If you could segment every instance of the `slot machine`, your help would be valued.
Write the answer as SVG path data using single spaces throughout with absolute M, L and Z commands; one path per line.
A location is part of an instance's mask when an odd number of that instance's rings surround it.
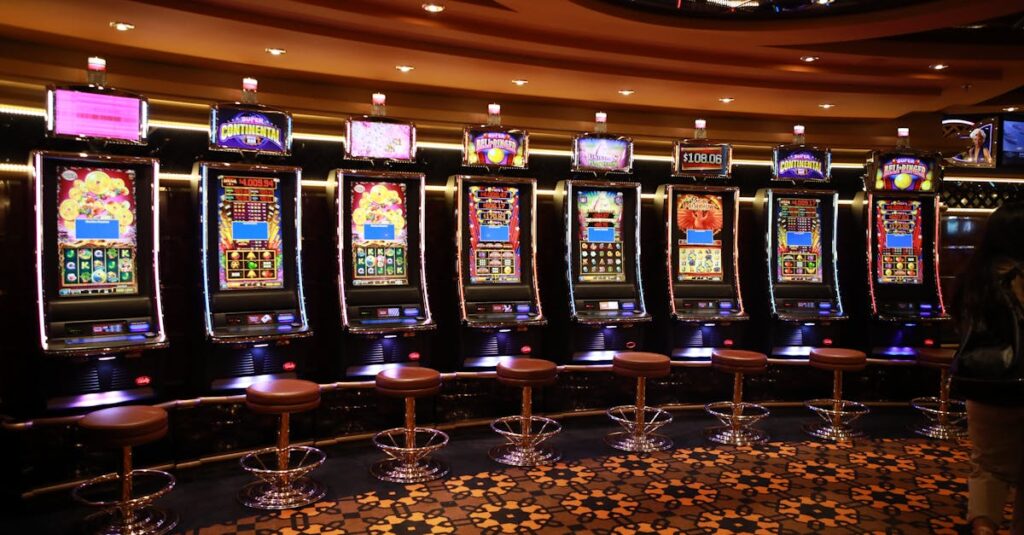
M 674 147 L 673 176 L 690 182 L 683 184 L 668 184 L 660 186 L 655 196 L 656 205 L 665 225 L 665 265 L 669 327 L 667 340 L 670 355 L 675 359 L 708 362 L 715 347 L 742 347 L 743 327 L 749 318 L 745 310 L 740 290 L 738 237 L 739 191 L 735 186 L 707 185 L 706 181 L 727 181 L 731 174 L 731 145 L 708 142 L 705 121 L 699 118 L 695 124 L 695 138 L 677 141 Z
M 831 155 L 829 150 L 805 145 L 803 125 L 795 125 L 793 143 L 776 147 L 773 153 L 772 186 L 758 191 L 754 203 L 757 218 L 763 222 L 770 307 L 769 354 L 778 357 L 807 357 L 811 348 L 833 346 L 839 333 L 838 323 L 848 318 L 843 308 L 838 279 L 836 242 L 838 203 L 838 192 L 826 188 L 831 178 Z
M 162 315 L 159 258 L 159 162 L 155 158 L 103 154 L 99 147 L 147 145 L 147 98 L 106 86 L 106 62 L 101 58 L 89 58 L 88 85 L 48 87 L 46 127 L 49 145 L 80 146 L 79 152 L 33 151 L 30 158 L 35 228 L 36 315 L 41 356 L 33 361 L 35 379 L 26 381 L 33 386 L 34 408 L 44 405 L 46 411 L 71 411 L 151 399 L 158 395 L 160 363 L 159 350 L 168 346 Z
M 938 345 L 944 320 L 948 320 L 941 292 L 938 256 L 939 242 L 940 193 L 943 173 L 940 154 L 912 149 L 909 142 L 909 129 L 901 127 L 898 131 L 898 146 L 890 150 L 873 152 L 867 164 L 866 191 L 858 194 L 854 201 L 855 212 L 866 230 L 871 325 L 868 330 L 872 354 L 882 358 L 897 359 L 914 359 L 919 349 Z
M 640 216 L 641 188 L 639 183 L 607 180 L 606 172 L 629 173 L 632 165 L 632 142 L 629 138 L 606 134 L 606 114 L 598 112 L 595 132 L 576 135 L 573 140 L 573 172 L 593 174 L 593 179 L 572 179 L 559 182 L 555 192 L 555 203 L 561 206 L 565 219 L 564 251 L 567 270 L 570 324 L 567 337 L 570 348 L 570 362 L 609 363 L 616 353 L 641 349 L 644 342 L 644 324 L 652 321 L 644 300 L 640 266 Z
M 542 310 L 537 280 L 536 255 L 536 227 L 537 185 L 535 179 L 493 175 L 487 176 L 457 175 L 450 177 L 447 188 L 447 200 L 455 215 L 456 277 L 460 323 L 459 336 L 459 367 L 463 369 L 493 369 L 502 358 L 524 357 L 540 351 L 540 328 L 547 323 Z M 494 172 L 504 169 L 526 169 L 528 161 L 528 132 L 501 126 L 499 104 L 490 104 L 488 108 L 488 124 L 464 129 L 463 166 L 481 166 Z
M 431 315 L 426 282 L 424 254 L 425 177 L 424 173 L 352 169 L 339 169 L 332 172 L 332 179 L 336 184 L 336 205 L 339 260 L 339 295 L 342 323 L 343 375 L 347 377 L 369 377 L 390 366 L 416 365 L 429 362 L 429 333 L 437 329 Z M 384 115 L 385 95 L 373 94 L 373 115 L 349 118 L 346 123 L 346 159 L 367 161 L 377 164 L 415 161 L 415 127 L 412 123 L 389 118 Z
M 209 150 L 242 159 L 241 163 L 203 159 L 196 164 L 200 179 L 197 186 L 200 245 L 200 272 L 204 331 L 207 344 L 197 352 L 197 369 L 203 370 L 201 389 L 212 391 L 241 390 L 256 382 L 279 378 L 293 378 L 305 372 L 305 359 L 295 340 L 311 336 L 303 293 L 301 234 L 301 168 L 260 162 L 291 155 L 292 119 L 288 112 L 257 103 L 257 80 L 243 79 L 242 101 L 214 104 L 210 111 Z

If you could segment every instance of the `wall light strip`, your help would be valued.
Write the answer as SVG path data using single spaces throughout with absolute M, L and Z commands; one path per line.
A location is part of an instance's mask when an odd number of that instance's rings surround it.
M 340 144 L 345 142 L 345 137 L 340 135 L 336 135 L 312 133 L 294 133 L 292 137 L 297 140 L 318 141 L 331 142 Z M 422 146 L 422 142 L 417 144 Z
M 12 115 L 38 117 L 45 118 L 46 114 L 45 109 L 40 108 L 12 105 L 0 104 L 0 113 Z
M 31 166 L 26 164 L 20 164 L 0 163 L 0 173 L 9 174 L 26 174 L 31 172 Z
M 207 132 L 209 131 L 209 126 L 205 124 L 190 123 L 174 121 L 154 120 L 149 120 L 149 126 L 153 128 L 162 128 L 176 130 Z

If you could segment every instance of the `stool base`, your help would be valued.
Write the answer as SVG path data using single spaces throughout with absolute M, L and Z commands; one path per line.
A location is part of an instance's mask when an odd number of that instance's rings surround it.
M 967 415 L 965 402 L 957 400 L 946 400 L 946 410 L 941 409 L 941 400 L 936 397 L 922 397 L 911 400 L 911 405 L 926 416 L 929 422 L 912 428 L 916 434 L 931 438 L 942 440 L 956 441 L 965 437 L 967 433 L 963 423 Z
M 633 405 L 624 405 L 608 409 L 606 413 L 608 417 L 623 427 L 624 431 L 611 433 L 605 436 L 605 442 L 611 447 L 622 451 L 642 453 L 668 450 L 673 446 L 672 440 L 656 431 L 665 425 L 672 422 L 672 416 L 667 411 L 654 407 L 644 406 L 642 423 L 637 422 L 637 407 Z
M 165 509 L 152 506 L 143 506 L 133 511 L 130 521 L 126 522 L 121 510 L 106 510 L 92 514 L 85 519 L 85 529 L 87 533 L 98 535 L 163 535 L 169 533 L 177 526 L 179 519 L 177 514 Z
M 489 455 L 492 460 L 506 465 L 528 467 L 551 463 L 557 461 L 561 458 L 561 453 L 555 449 L 541 443 L 562 431 L 561 426 L 557 421 L 546 417 L 530 416 L 525 426 L 523 416 L 507 416 L 496 420 L 491 423 L 492 430 L 506 438 L 508 443 L 491 449 Z
M 131 471 L 131 478 L 135 484 L 154 478 L 161 483 L 158 489 L 149 494 L 134 497 L 126 501 L 116 499 L 106 500 L 89 498 L 92 493 L 104 493 L 100 489 L 102 485 L 112 483 L 121 483 L 121 475 L 116 473 L 109 474 L 92 479 L 76 487 L 72 493 L 73 499 L 86 504 L 104 509 L 85 518 L 86 532 L 98 535 L 162 535 L 174 529 L 178 523 L 178 515 L 171 511 L 152 506 L 152 502 L 170 491 L 177 484 L 175 479 L 171 474 L 158 470 L 140 469 Z M 122 489 L 106 489 L 106 492 L 120 492 Z
M 705 405 L 705 410 L 721 422 L 722 426 L 709 428 L 704 431 L 705 437 L 710 441 L 722 444 L 738 446 L 757 445 L 767 442 L 768 434 L 764 431 L 751 427 L 770 414 L 766 407 L 753 403 L 724 401 L 711 403 Z
M 446 433 L 436 429 L 415 427 L 413 431 L 413 442 L 411 447 L 406 446 L 407 428 L 394 428 L 383 431 L 374 436 L 373 443 L 388 455 L 389 459 L 374 464 L 369 471 L 373 476 L 384 481 L 407 484 L 429 481 L 443 477 L 449 472 L 448 466 L 443 462 L 429 458 L 430 454 L 444 447 L 449 439 Z
M 835 442 L 846 442 L 863 435 L 863 431 L 850 427 L 852 423 L 870 411 L 862 403 L 845 400 L 816 399 L 805 402 L 805 406 L 814 412 L 821 418 L 822 422 L 805 424 L 804 430 L 807 434 L 820 439 Z
M 326 488 L 319 483 L 306 477 L 310 472 L 324 463 L 326 456 L 320 449 L 304 446 L 291 446 L 286 449 L 285 457 L 287 464 L 285 468 L 270 468 L 279 466 L 279 449 L 272 447 L 255 451 L 243 457 L 240 461 L 242 468 L 259 479 L 243 488 L 239 495 L 239 499 L 242 504 L 255 509 L 268 510 L 281 510 L 304 506 L 321 499 L 326 493 Z

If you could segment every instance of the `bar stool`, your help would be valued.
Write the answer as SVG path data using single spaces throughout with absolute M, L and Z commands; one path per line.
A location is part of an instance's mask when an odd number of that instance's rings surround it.
M 490 458 L 499 463 L 515 466 L 535 466 L 560 460 L 561 453 L 549 446 L 542 443 L 562 430 L 560 424 L 553 419 L 532 415 L 532 388 L 553 384 L 557 377 L 557 367 L 553 362 L 535 358 L 516 358 L 501 361 L 497 367 L 497 378 L 501 384 L 522 388 L 521 414 L 499 418 L 491 423 L 491 428 L 507 440 L 506 444 L 492 448 L 489 453 Z
M 816 413 L 824 421 L 805 425 L 805 432 L 817 438 L 837 442 L 849 441 L 863 433 L 851 427 L 853 422 L 870 411 L 861 403 L 842 399 L 842 380 L 843 372 L 862 371 L 866 366 L 866 356 L 862 351 L 840 348 L 815 348 L 810 351 L 809 363 L 811 367 L 833 372 L 833 393 L 831 399 L 817 399 L 806 401 L 805 406 Z
M 950 399 L 950 369 L 956 352 L 952 349 L 934 348 L 925 348 L 918 351 L 917 362 L 919 366 L 940 370 L 939 397 L 921 397 L 911 400 L 911 405 L 926 416 L 928 423 L 918 426 L 913 430 L 918 434 L 932 438 L 944 440 L 957 440 L 963 438 L 967 432 L 962 424 L 966 417 L 966 405 L 963 401 Z
M 386 396 L 403 398 L 405 402 L 405 426 L 389 429 L 376 434 L 372 442 L 388 455 L 388 459 L 375 463 L 371 468 L 371 474 L 381 480 L 405 484 L 429 481 L 445 476 L 449 470 L 446 464 L 429 456 L 449 443 L 449 437 L 438 429 L 417 427 L 415 420 L 415 398 L 435 395 L 441 388 L 441 374 L 433 369 L 418 367 L 397 367 L 379 372 L 375 380 L 376 392 Z
M 120 448 L 122 453 L 122 471 L 97 477 L 78 486 L 71 492 L 74 500 L 103 509 L 86 518 L 86 529 L 88 533 L 111 534 L 155 535 L 167 533 L 176 527 L 179 518 L 173 512 L 152 506 L 153 502 L 173 489 L 177 481 L 172 475 L 164 471 L 132 468 L 132 447 L 154 442 L 168 433 L 168 417 L 165 409 L 146 406 L 123 406 L 99 410 L 88 414 L 78 422 L 89 442 L 99 446 Z M 104 499 L 102 486 L 114 480 L 120 483 L 119 498 Z M 134 486 L 139 481 L 150 480 L 159 487 L 149 494 L 135 495 Z
M 733 394 L 732 401 L 713 402 L 705 406 L 706 411 L 718 419 L 723 425 L 705 429 L 705 437 L 716 443 L 740 446 L 765 443 L 768 439 L 768 435 L 765 431 L 751 427 L 756 423 L 770 414 L 766 407 L 758 404 L 743 402 L 743 381 L 744 375 L 764 373 L 767 369 L 767 355 L 758 352 L 739 350 L 713 349 L 711 363 L 715 370 L 733 375 Z
M 613 359 L 613 372 L 618 376 L 636 378 L 636 401 L 634 405 L 617 406 L 607 410 L 608 416 L 623 427 L 624 431 L 610 433 L 604 438 L 607 444 L 616 449 L 632 452 L 649 452 L 666 450 L 672 447 L 672 440 L 656 431 L 673 420 L 667 411 L 658 408 L 646 406 L 646 379 L 666 377 L 670 373 L 671 363 L 669 357 L 661 354 L 640 352 L 617 353 Z
M 320 406 L 320 389 L 318 384 L 308 381 L 292 379 L 280 379 L 252 384 L 246 391 L 246 405 L 252 411 L 259 414 L 280 415 L 276 446 L 251 452 L 240 460 L 241 467 L 258 479 L 243 488 L 239 495 L 239 499 L 243 505 L 260 510 L 280 510 L 301 507 L 317 501 L 325 495 L 327 489 L 321 484 L 307 476 L 310 472 L 324 463 L 326 456 L 324 452 L 314 447 L 289 445 L 290 419 L 291 414 L 312 410 Z

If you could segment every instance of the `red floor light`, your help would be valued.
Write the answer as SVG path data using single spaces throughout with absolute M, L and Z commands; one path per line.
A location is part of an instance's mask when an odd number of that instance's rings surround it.
M 833 344 L 833 340 L 830 338 L 825 338 L 822 340 L 822 344 L 826 346 L 830 346 Z
M 523 345 L 520 350 L 522 354 L 531 354 L 532 350 L 532 347 L 528 345 Z
M 409 360 L 412 361 L 418 361 L 420 358 L 420 353 L 418 352 L 410 352 L 408 355 Z
M 636 343 L 635 341 L 628 341 L 625 343 L 625 347 L 628 349 L 635 349 L 637 344 Z
M 726 347 L 731 347 L 734 345 L 734 341 L 731 339 L 727 339 L 723 340 L 723 345 Z
M 282 367 L 284 371 L 291 371 L 295 370 L 296 366 L 296 363 L 292 361 L 287 361 L 283 363 Z
M 149 385 L 151 382 L 151 377 L 144 375 L 140 376 L 137 376 L 134 381 L 136 385 L 141 387 Z
M 929 338 L 923 340 L 924 344 L 924 345 L 929 347 L 934 346 L 935 343 L 933 339 Z

